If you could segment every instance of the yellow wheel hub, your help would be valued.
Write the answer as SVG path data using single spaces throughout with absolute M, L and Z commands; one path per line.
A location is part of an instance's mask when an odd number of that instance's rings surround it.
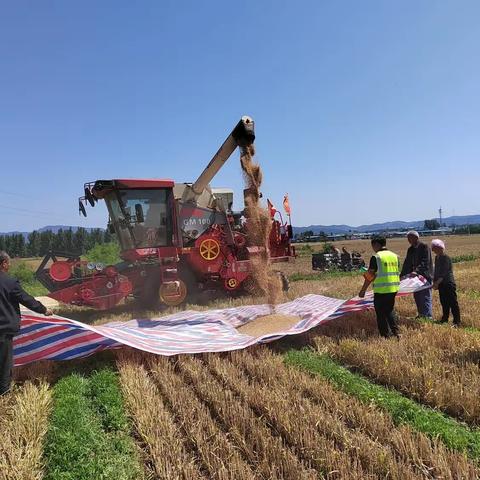
M 159 297 L 162 302 L 168 306 L 176 306 L 182 303 L 185 299 L 187 295 L 187 289 L 185 284 L 181 279 L 177 282 L 170 282 L 164 283 L 160 286 L 159 291 Z
M 215 260 L 220 254 L 220 245 L 218 241 L 214 239 L 206 239 L 201 242 L 199 249 L 200 255 L 204 260 L 211 261 Z
M 231 278 L 227 280 L 227 287 L 233 289 L 235 289 L 237 287 L 238 283 L 236 279 L 235 278 Z

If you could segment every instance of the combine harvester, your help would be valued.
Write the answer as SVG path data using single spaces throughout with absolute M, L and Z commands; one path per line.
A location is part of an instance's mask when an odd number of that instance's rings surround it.
M 120 244 L 122 262 L 116 265 L 95 264 L 82 260 L 78 254 L 51 251 L 43 260 L 36 273 L 37 278 L 50 292 L 48 296 L 63 303 L 87 306 L 102 310 L 110 309 L 131 294 L 146 306 L 153 306 L 159 302 L 169 306 L 176 306 L 200 292 L 225 291 L 232 294 L 254 288 L 255 281 L 252 277 L 252 258 L 261 252 L 262 247 L 252 244 L 247 235 L 248 221 L 243 212 L 232 212 L 233 192 L 229 190 L 215 190 L 208 185 L 238 146 L 242 154 L 253 144 L 255 137 L 253 120 L 245 115 L 239 122 L 198 178 L 194 183 L 176 183 L 172 180 L 134 179 L 99 180 L 84 184 L 84 197 L 79 198 L 79 210 L 86 217 L 86 204 L 93 206 L 100 200 L 105 200 L 109 213 L 109 228 L 115 232 Z M 284 262 L 295 258 L 295 249 L 291 246 L 292 226 L 273 218 L 269 242 L 269 262 Z M 286 278 L 282 277 L 284 290 L 289 287 Z M 245 200 L 250 192 L 246 189 L 243 194 Z

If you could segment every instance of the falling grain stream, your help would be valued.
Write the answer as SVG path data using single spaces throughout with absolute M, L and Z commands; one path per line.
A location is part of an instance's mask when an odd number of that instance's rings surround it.
M 247 221 L 247 237 L 250 245 L 259 247 L 258 253 L 251 255 L 252 275 L 258 295 L 266 295 L 267 301 L 271 309 L 271 315 L 267 315 L 256 321 L 255 326 L 240 329 L 241 333 L 258 336 L 289 328 L 298 322 L 299 318 L 282 315 L 275 315 L 275 305 L 279 303 L 282 295 L 282 285 L 280 277 L 272 271 L 269 259 L 269 240 L 272 223 L 269 212 L 259 204 L 260 192 L 263 176 L 260 166 L 254 162 L 253 158 L 255 154 L 254 146 L 250 145 L 242 150 L 241 163 L 245 181 L 245 206 Z

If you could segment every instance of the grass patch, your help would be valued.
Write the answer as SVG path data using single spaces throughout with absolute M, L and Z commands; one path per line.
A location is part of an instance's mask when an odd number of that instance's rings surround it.
M 137 458 L 134 444 L 129 435 L 130 427 L 124 412 L 121 392 L 116 374 L 109 370 L 104 369 L 87 378 L 75 373 L 62 378 L 54 387 L 54 409 L 50 423 L 45 450 L 46 468 L 46 480 L 76 480 L 105 479 L 126 480 L 142 478 L 142 472 Z
M 35 277 L 33 270 L 28 266 L 26 262 L 21 261 L 13 264 L 10 269 L 9 274 L 15 278 L 19 280 L 23 288 L 31 295 L 35 296 L 39 296 L 46 295 L 48 291 Z
M 415 320 L 421 323 L 433 325 L 434 325 L 441 328 L 451 328 L 452 326 L 452 321 L 451 317 L 448 322 L 443 323 L 433 319 L 425 317 L 421 317 Z M 480 328 L 469 326 L 465 326 L 462 324 L 460 324 L 460 327 L 463 331 L 476 334 L 480 333 Z
M 407 424 L 432 438 L 438 438 L 448 447 L 457 451 L 466 452 L 471 458 L 480 459 L 480 432 L 469 428 L 463 424 L 433 409 L 421 405 L 405 397 L 396 391 L 373 383 L 362 376 L 352 372 L 337 363 L 326 355 L 317 354 L 310 350 L 289 350 L 284 357 L 286 364 L 325 377 L 339 389 L 346 393 L 354 396 L 364 403 L 368 404 L 372 403 L 388 412 L 396 424 Z
M 353 277 L 358 276 L 363 273 L 359 271 L 355 271 L 347 272 L 340 270 L 332 270 L 334 271 L 312 273 L 307 274 L 301 273 L 294 273 L 288 276 L 290 282 L 303 281 L 313 281 L 324 280 L 332 278 L 343 277 Z
M 467 296 L 467 298 L 474 300 L 480 300 L 480 291 L 476 289 L 467 289 L 460 292 L 463 293 Z
M 47 289 L 38 281 L 37 282 L 36 280 L 31 283 L 22 283 L 22 286 L 26 292 L 35 297 L 40 296 L 44 296 L 48 294 L 49 293 Z
M 480 258 L 480 254 L 462 254 L 464 255 L 460 255 L 451 257 L 451 259 L 452 263 L 456 263 L 474 261 Z
M 295 249 L 297 256 L 302 257 L 307 257 L 311 255 L 314 251 L 310 244 L 295 244 Z

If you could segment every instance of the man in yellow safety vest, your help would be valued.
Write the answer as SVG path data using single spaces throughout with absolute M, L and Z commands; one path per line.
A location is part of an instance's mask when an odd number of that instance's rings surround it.
M 372 248 L 376 254 L 371 257 L 368 271 L 364 275 L 364 283 L 359 293 L 359 297 L 363 298 L 369 285 L 373 282 L 374 300 L 374 306 L 377 318 L 377 323 L 379 331 L 382 336 L 387 338 L 391 336 L 399 337 L 396 316 L 394 309 L 396 295 L 400 287 L 400 270 L 399 259 L 397 255 L 386 248 L 386 238 L 381 236 L 374 236 L 371 241 Z

